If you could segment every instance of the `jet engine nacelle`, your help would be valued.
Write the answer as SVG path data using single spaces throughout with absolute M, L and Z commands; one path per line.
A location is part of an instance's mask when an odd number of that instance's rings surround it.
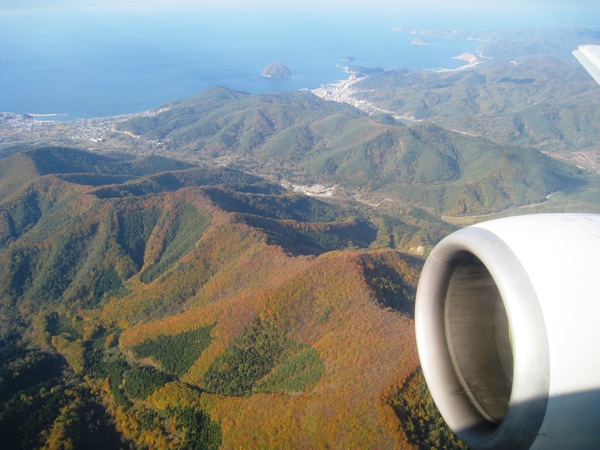
M 448 425 L 471 447 L 483 449 L 573 449 L 600 448 L 600 215 L 560 214 L 540 214 L 489 221 L 459 230 L 440 242 L 427 259 L 418 286 L 415 316 L 418 349 L 424 375 L 435 402 Z

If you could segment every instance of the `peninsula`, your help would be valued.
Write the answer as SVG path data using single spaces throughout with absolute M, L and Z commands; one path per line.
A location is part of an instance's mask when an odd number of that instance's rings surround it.
M 423 46 L 431 46 L 435 44 L 430 40 L 430 39 L 422 37 L 421 37 L 414 39 L 411 43 L 412 45 Z

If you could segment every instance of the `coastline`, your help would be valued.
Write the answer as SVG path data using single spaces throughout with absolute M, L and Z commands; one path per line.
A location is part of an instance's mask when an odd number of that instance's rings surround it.
M 63 116 L 67 116 L 70 114 L 68 113 L 47 113 L 43 114 L 35 113 L 28 113 L 24 114 L 35 118 L 42 117 L 48 117 Z
M 365 100 L 356 98 L 354 95 L 360 91 L 353 89 L 353 86 L 359 81 L 368 77 L 368 75 L 359 77 L 353 72 L 346 68 L 346 72 L 350 74 L 350 78 L 323 85 L 319 88 L 311 90 L 313 94 L 327 101 L 333 101 L 348 104 L 370 115 L 378 113 L 389 114 L 397 119 L 412 122 L 419 121 L 412 118 L 401 116 L 397 116 L 394 111 L 385 110 L 370 103 Z M 463 61 L 467 63 L 457 68 L 445 68 L 423 69 L 425 71 L 440 72 L 449 72 L 460 71 L 470 69 L 484 62 L 484 59 L 492 59 L 484 57 L 480 54 L 477 56 L 468 52 L 464 52 L 461 54 L 450 58 Z
M 39 136 L 52 136 L 57 130 L 74 140 L 97 142 L 103 141 L 109 133 L 120 133 L 128 135 L 136 139 L 140 138 L 130 133 L 116 130 L 116 124 L 137 117 L 151 117 L 168 110 L 168 107 L 160 107 L 155 109 L 134 113 L 84 119 L 67 119 L 62 120 L 55 118 L 62 115 L 57 113 L 47 114 L 19 114 L 8 112 L 0 112 L 0 141 L 4 140 L 14 133 L 29 133 L 34 132 Z

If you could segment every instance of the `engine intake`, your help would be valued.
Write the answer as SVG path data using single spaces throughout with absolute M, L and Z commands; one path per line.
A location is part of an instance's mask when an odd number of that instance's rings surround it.
M 441 241 L 427 259 L 418 287 L 415 316 L 418 348 L 424 375 L 435 402 L 449 426 L 471 447 L 484 449 L 571 448 L 596 448 L 600 440 L 600 253 L 600 215 L 543 214 L 508 218 L 483 223 L 460 230 Z

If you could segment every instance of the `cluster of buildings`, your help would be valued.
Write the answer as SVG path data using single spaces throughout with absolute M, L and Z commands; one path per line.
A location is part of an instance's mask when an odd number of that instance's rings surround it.
M 358 80 L 353 74 L 349 79 L 333 85 L 323 86 L 320 88 L 313 90 L 312 93 L 325 100 L 348 104 L 370 115 L 381 113 L 393 115 L 393 111 L 390 111 L 379 108 L 370 103 L 365 100 L 359 99 L 353 96 L 357 92 L 350 87 Z
M 167 110 L 169 108 L 159 108 L 159 109 L 137 113 L 106 117 L 86 119 L 68 120 L 55 120 L 53 115 L 43 115 L 4 113 L 0 113 L 0 125 L 6 125 L 14 131 L 18 132 L 31 133 L 33 137 L 43 137 L 54 132 L 59 132 L 64 136 L 70 136 L 72 140 L 88 140 L 94 142 L 99 142 L 105 139 L 106 135 L 116 131 L 116 123 L 123 122 L 137 117 L 146 116 L 153 116 Z

